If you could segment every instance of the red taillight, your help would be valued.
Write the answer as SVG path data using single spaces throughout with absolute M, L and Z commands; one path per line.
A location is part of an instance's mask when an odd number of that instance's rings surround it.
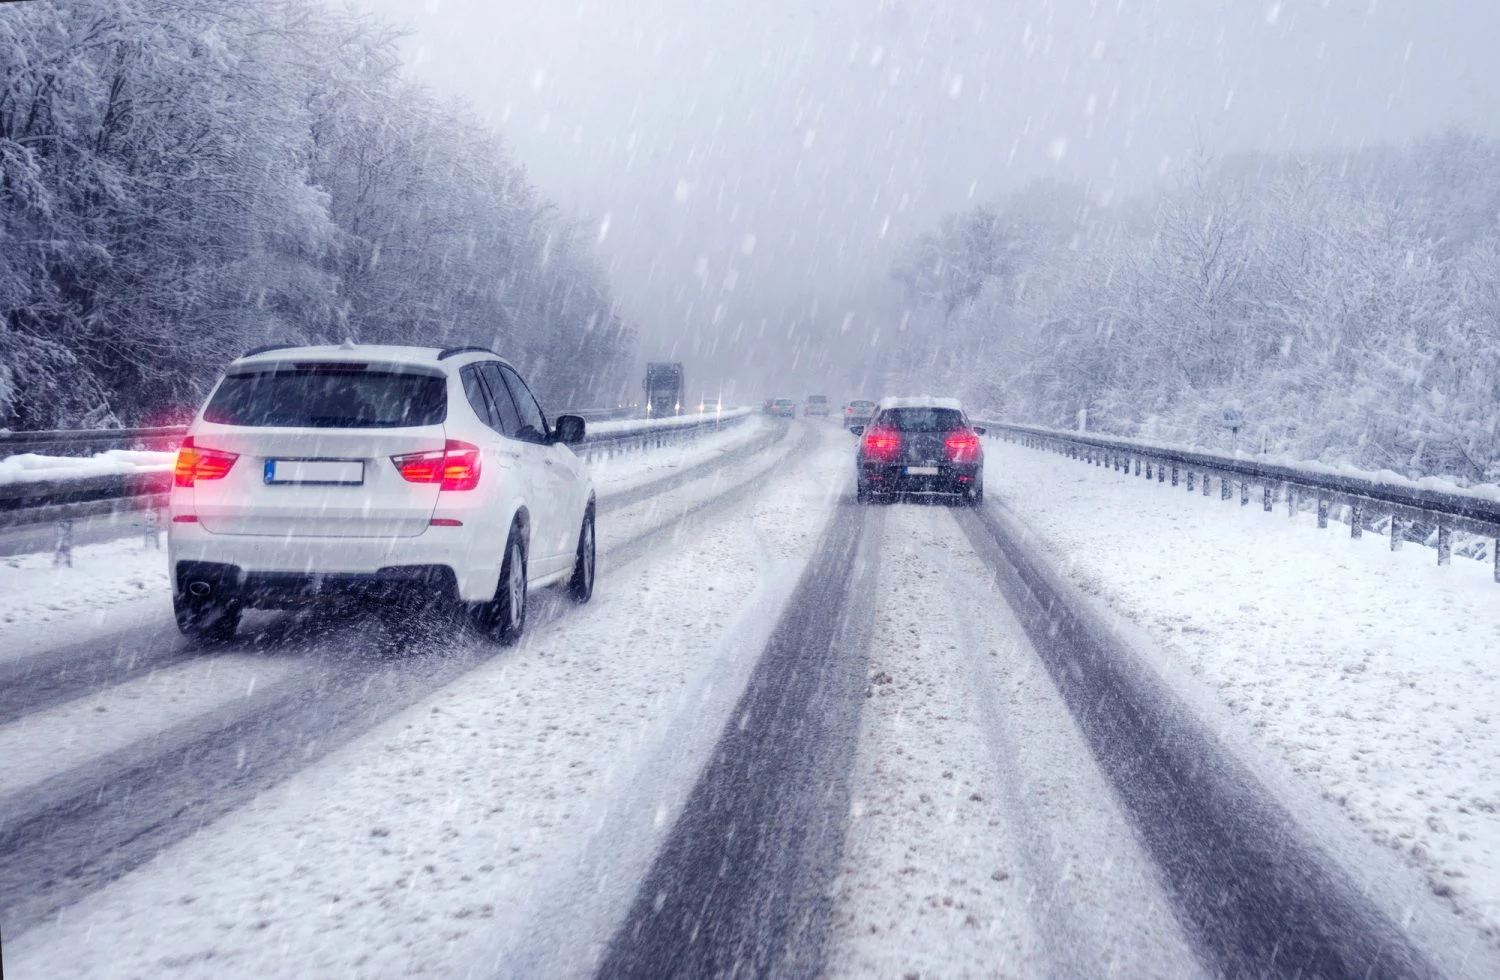
M 178 487 L 193 487 L 196 481 L 222 479 L 227 475 L 238 458 L 238 454 L 196 446 L 192 435 L 183 440 L 178 453 L 174 469 L 174 484 Z
M 181 514 L 173 517 L 172 520 L 175 523 L 198 523 L 199 521 L 198 516 L 191 514 Z
M 445 449 L 406 454 L 390 457 L 405 481 L 416 483 L 439 483 L 441 490 L 452 491 L 471 490 L 478 486 L 480 474 L 480 451 L 477 446 L 457 440 L 446 440 Z
M 948 434 L 944 440 L 948 458 L 951 462 L 960 463 L 972 463 L 978 460 L 980 452 L 980 444 L 978 436 L 970 430 L 956 430 Z
M 460 520 L 448 518 L 434 518 L 430 520 L 430 526 L 441 527 L 459 527 L 463 525 Z
M 863 444 L 864 454 L 867 459 L 879 462 L 892 462 L 898 458 L 901 448 L 901 436 L 897 429 L 885 427 L 875 427 L 866 431 Z

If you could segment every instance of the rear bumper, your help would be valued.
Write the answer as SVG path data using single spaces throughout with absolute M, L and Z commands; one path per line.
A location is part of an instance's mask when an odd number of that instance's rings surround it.
M 907 464 L 887 464 L 861 463 L 857 477 L 861 489 L 874 492 L 965 494 L 981 479 L 982 463 L 958 465 L 940 463 L 937 475 L 912 475 L 907 473 Z
M 431 572 L 411 573 L 411 569 L 444 569 L 444 582 L 451 582 L 452 593 L 462 601 L 488 601 L 494 597 L 499 578 L 500 549 L 486 546 L 466 527 L 433 527 L 414 537 L 301 537 L 211 534 L 196 524 L 169 524 L 168 553 L 176 587 L 176 570 L 184 563 L 200 563 L 234 570 L 224 582 L 241 589 L 254 584 L 252 604 L 285 605 L 335 596 L 370 592 L 379 595 L 389 581 L 409 590 L 429 580 Z
M 290 608 L 348 599 L 388 602 L 408 596 L 417 596 L 427 600 L 452 601 L 459 595 L 453 569 L 439 565 L 388 566 L 371 573 L 345 573 L 251 572 L 230 564 L 195 561 L 177 561 L 173 567 L 173 584 L 178 594 L 236 601 L 255 608 Z

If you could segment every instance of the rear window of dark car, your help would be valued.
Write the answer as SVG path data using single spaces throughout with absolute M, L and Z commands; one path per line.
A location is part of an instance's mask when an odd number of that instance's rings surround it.
M 211 423 L 252 427 L 363 428 L 391 428 L 442 424 L 446 415 L 446 383 L 443 377 L 424 374 L 329 367 L 321 368 L 238 373 L 226 376 L 205 409 L 204 420 Z
M 810 395 L 807 399 L 809 403 L 823 404 L 827 404 L 827 397 L 820 395 Z
M 879 423 L 905 431 L 946 432 L 965 427 L 963 414 L 958 410 L 942 408 L 913 408 L 890 408 L 880 414 Z

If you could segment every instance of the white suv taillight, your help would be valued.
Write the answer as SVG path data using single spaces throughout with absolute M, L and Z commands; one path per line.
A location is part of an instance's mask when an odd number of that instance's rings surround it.
M 228 475 L 239 454 L 197 446 L 192 435 L 183 439 L 174 466 L 174 484 L 178 487 L 194 487 L 196 482 L 221 479 Z
M 442 491 L 470 490 L 477 487 L 480 475 L 480 451 L 478 447 L 465 441 L 446 440 L 445 449 L 399 455 L 390 457 L 404 480 L 414 483 L 438 483 Z

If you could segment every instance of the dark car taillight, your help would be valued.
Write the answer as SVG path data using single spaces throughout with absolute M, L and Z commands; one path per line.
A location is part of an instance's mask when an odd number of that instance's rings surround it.
M 972 463 L 978 461 L 981 449 L 979 438 L 972 430 L 960 429 L 949 433 L 945 438 L 945 446 L 948 459 L 955 463 Z
M 878 462 L 894 462 L 901 452 L 901 436 L 899 430 L 884 426 L 868 429 L 864 436 L 863 451 L 867 459 Z

